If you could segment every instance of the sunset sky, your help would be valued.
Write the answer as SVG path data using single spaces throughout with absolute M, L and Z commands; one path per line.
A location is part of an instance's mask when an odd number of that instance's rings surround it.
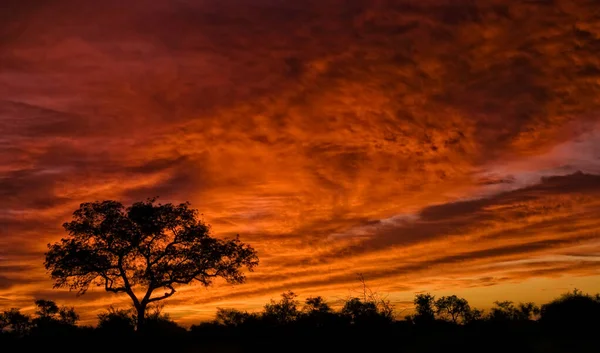
M 65 235 L 61 225 L 82 202 L 112 199 L 128 204 L 158 195 L 161 202 L 191 202 L 220 238 L 236 235 L 257 249 L 261 262 L 244 285 L 184 286 L 166 304 L 165 311 L 184 326 L 213 317 L 216 306 L 255 310 L 288 289 L 304 297 L 321 294 L 333 303 L 358 293 L 357 273 L 362 273 L 371 289 L 388 296 L 400 312 L 408 310 L 415 293 L 458 294 L 482 309 L 501 299 L 542 303 L 572 288 L 595 293 L 600 290 L 600 5 L 594 0 L 137 0 L 1 0 L 0 5 L 0 309 L 19 307 L 30 311 L 34 299 L 45 298 L 76 307 L 84 322 L 94 324 L 95 316 L 109 305 L 127 305 L 129 299 L 97 288 L 80 297 L 67 290 L 55 290 L 43 266 L 45 247 Z

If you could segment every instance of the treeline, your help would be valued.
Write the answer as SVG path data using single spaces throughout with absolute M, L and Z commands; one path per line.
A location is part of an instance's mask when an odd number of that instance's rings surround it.
M 414 299 L 414 313 L 399 319 L 394 307 L 389 301 L 372 294 L 347 299 L 337 311 L 322 297 L 308 297 L 302 303 L 294 292 L 284 292 L 279 299 L 268 302 L 261 312 L 250 312 L 229 308 L 218 308 L 214 320 L 183 328 L 173 321 L 157 307 L 150 311 L 142 333 L 136 331 L 136 315 L 134 310 L 109 308 L 99 316 L 95 327 L 77 325 L 79 317 L 74 308 L 58 306 L 55 302 L 47 300 L 35 300 L 36 310 L 33 315 L 24 314 L 18 309 L 11 309 L 0 313 L 0 345 L 24 348 L 44 344 L 49 349 L 52 344 L 60 344 L 62 351 L 90 342 L 96 342 L 84 349 L 88 351 L 120 351 L 143 345 L 156 349 L 160 347 L 174 351 L 255 351 L 288 350 L 297 351 L 329 349 L 352 351 L 393 346 L 395 351 L 421 352 L 442 349 L 459 349 L 465 351 L 479 351 L 484 344 L 487 351 L 520 350 L 534 352 L 554 352 L 583 350 L 600 348 L 599 341 L 596 337 L 600 328 L 600 294 L 591 295 L 574 290 L 539 307 L 533 303 L 495 302 L 493 307 L 486 311 L 471 307 L 466 299 L 454 295 L 438 297 L 428 294 L 417 294 Z

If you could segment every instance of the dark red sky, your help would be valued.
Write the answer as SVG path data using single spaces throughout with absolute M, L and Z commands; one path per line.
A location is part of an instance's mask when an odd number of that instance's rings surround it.
M 288 288 L 304 296 L 321 294 L 333 300 L 350 295 L 357 284 L 356 273 L 363 273 L 369 284 L 401 305 L 417 292 L 457 293 L 482 306 L 498 299 L 542 301 L 572 288 L 600 291 L 600 122 L 600 6 L 596 0 L 480 1 L 454 0 L 308 0 L 298 1 L 268 0 L 140 1 L 2 0 L 0 10 L 0 307 L 30 307 L 34 298 L 51 298 L 77 306 L 87 319 L 118 298 L 95 290 L 78 299 L 71 293 L 53 290 L 42 265 L 45 246 L 64 235 L 60 226 L 81 202 L 114 198 L 127 203 L 158 195 L 163 202 L 191 201 L 220 237 L 237 233 L 258 250 L 262 263 L 245 285 L 182 288 L 166 309 L 184 324 L 212 316 L 216 306 L 255 309 Z

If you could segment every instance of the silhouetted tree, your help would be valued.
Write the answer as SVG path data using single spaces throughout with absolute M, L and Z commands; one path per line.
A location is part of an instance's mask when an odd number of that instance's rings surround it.
M 435 321 L 435 311 L 434 307 L 435 301 L 435 296 L 428 293 L 426 294 L 417 294 L 414 299 L 415 311 L 414 319 L 415 323 L 427 323 Z
M 376 304 L 372 302 L 367 301 L 366 303 L 359 298 L 351 298 L 345 302 L 341 310 L 341 314 L 347 317 L 351 323 L 358 324 L 367 322 L 372 321 L 375 317 L 379 316 Z
M 516 307 L 512 301 L 497 301 L 493 303 L 496 305 L 490 311 L 489 319 L 493 321 L 525 321 L 532 320 L 535 315 L 539 314 L 540 311 L 538 306 L 533 303 L 519 303 Z
M 264 311 L 263 315 L 266 320 L 281 325 L 290 323 L 296 320 L 299 314 L 298 306 L 299 302 L 295 293 L 291 291 L 288 291 L 281 294 L 281 300 L 277 302 L 271 299 L 270 303 L 266 304 L 264 307 Z
M 217 311 L 215 319 L 215 323 L 225 326 L 232 327 L 236 327 L 244 324 L 250 320 L 256 319 L 256 315 L 249 313 L 246 311 L 241 311 L 236 309 L 230 308 L 217 308 Z
M 40 299 L 35 301 L 36 308 L 35 315 L 32 321 L 31 335 L 36 336 L 53 337 L 59 335 L 67 335 L 71 334 L 77 329 L 76 324 L 80 316 L 76 313 L 74 308 L 65 307 L 65 306 L 59 308 L 57 304 L 53 301 Z
M 310 314 L 324 313 L 328 313 L 332 312 L 332 309 L 322 296 L 318 296 L 316 297 L 310 297 L 306 298 L 304 306 L 302 310 L 305 314 L 312 315 Z
M 457 297 L 455 294 L 450 296 L 445 296 L 441 297 L 434 302 L 434 305 L 436 309 L 436 313 L 442 317 L 449 318 L 452 323 L 457 323 L 459 318 L 462 318 L 464 323 L 466 317 L 470 311 L 470 307 L 466 299 Z
M 531 302 L 527 302 L 525 303 L 519 303 L 517 307 L 517 319 L 522 321 L 533 320 L 534 320 L 535 316 L 539 315 L 540 313 L 540 308 L 535 303 Z
M 173 336 L 181 334 L 187 331 L 186 329 L 180 326 L 175 322 L 171 319 L 168 313 L 163 313 L 163 305 L 156 305 L 151 308 L 148 313 L 146 319 L 145 325 L 145 330 L 154 335 Z
M 35 301 L 35 304 L 37 307 L 36 313 L 40 319 L 45 319 L 54 318 L 54 316 L 58 314 L 59 308 L 54 301 L 40 299 Z
M 146 311 L 149 304 L 171 297 L 176 292 L 176 286 L 196 281 L 205 286 L 211 285 L 214 278 L 220 277 L 231 283 L 241 283 L 246 279 L 240 268 L 245 267 L 251 270 L 259 263 L 254 248 L 240 242 L 238 238 L 231 240 L 222 240 L 211 237 L 209 226 L 198 219 L 198 211 L 189 208 L 189 202 L 177 205 L 155 203 L 156 199 L 150 199 L 145 202 L 138 202 L 127 208 L 115 201 L 83 203 L 73 214 L 73 220 L 62 225 L 70 236 L 48 247 L 45 264 L 55 282 L 54 287 L 65 287 L 78 290 L 79 295 L 84 294 L 91 285 L 103 286 L 107 292 L 125 293 L 130 297 L 137 312 L 137 329 L 143 327 Z M 166 290 L 162 295 L 152 296 L 155 292 L 162 289 Z
M 378 325 L 394 321 L 394 307 L 386 297 L 375 291 L 371 290 L 367 284 L 363 274 L 358 272 L 357 277 L 361 285 L 362 294 L 358 297 L 351 297 L 346 300 L 342 308 L 340 313 L 342 317 L 347 319 L 350 323 L 363 325 L 372 324 Z
M 600 302 L 597 295 L 595 298 L 576 289 L 574 291 L 564 294 L 560 297 L 542 306 L 540 322 L 549 328 L 572 331 L 586 331 L 591 330 L 596 331 L 600 324 Z
M 0 325 L 3 331 L 5 330 L 18 337 L 21 337 L 27 334 L 31 329 L 32 325 L 31 321 L 31 317 L 20 312 L 20 309 L 16 308 L 11 308 L 11 309 L 0 314 Z
M 36 308 L 35 314 L 38 316 L 33 319 L 32 324 L 36 327 L 37 331 L 49 331 L 67 327 L 74 327 L 79 319 L 79 314 L 76 313 L 74 308 L 70 308 L 65 306 L 59 308 L 54 301 L 50 300 L 39 299 L 35 301 Z
M 315 327 L 322 327 L 326 326 L 330 327 L 341 323 L 341 318 L 321 296 L 309 297 L 305 299 L 305 303 L 302 309 L 302 314 L 300 317 L 301 322 L 306 326 Z
M 484 318 L 484 311 L 476 308 L 469 308 L 469 310 L 468 311 L 464 313 L 463 319 L 465 324 L 468 324 L 478 322 L 483 320 Z
M 54 301 L 41 299 L 35 301 L 37 317 L 32 321 L 36 326 L 52 324 L 55 325 L 59 324 L 61 325 L 74 326 L 79 319 L 79 315 L 74 311 L 76 309 L 63 306 L 60 309 Z
M 135 328 L 135 314 L 131 311 L 133 310 L 117 309 L 111 306 L 107 310 L 106 312 L 98 314 L 98 323 L 97 328 L 101 331 L 114 335 L 126 335 L 134 332 Z

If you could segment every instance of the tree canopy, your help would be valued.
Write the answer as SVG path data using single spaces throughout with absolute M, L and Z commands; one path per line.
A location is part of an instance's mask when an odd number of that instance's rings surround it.
M 453 323 L 457 323 L 458 319 L 462 317 L 464 321 L 467 317 L 470 311 L 470 307 L 466 299 L 458 297 L 455 294 L 450 296 L 443 296 L 435 301 L 436 313 L 439 315 L 443 315 L 450 319 Z
M 45 266 L 50 272 L 55 287 L 66 287 L 83 295 L 91 286 L 103 286 L 106 291 L 114 293 L 127 293 L 138 313 L 138 328 L 142 325 L 148 304 L 171 297 L 176 291 L 176 286 L 197 282 L 205 286 L 210 286 L 215 278 L 222 278 L 232 284 L 245 282 L 244 267 L 251 271 L 259 263 L 256 251 L 250 246 L 242 243 L 237 236 L 229 241 L 211 237 L 210 226 L 198 219 L 198 211 L 190 208 L 190 203 L 182 203 L 178 205 L 157 203 L 155 198 L 142 202 L 137 202 L 126 208 L 119 202 L 110 200 L 84 203 L 73 213 L 73 220 L 62 225 L 69 234 L 59 242 L 48 245 L 49 250 L 46 254 Z

